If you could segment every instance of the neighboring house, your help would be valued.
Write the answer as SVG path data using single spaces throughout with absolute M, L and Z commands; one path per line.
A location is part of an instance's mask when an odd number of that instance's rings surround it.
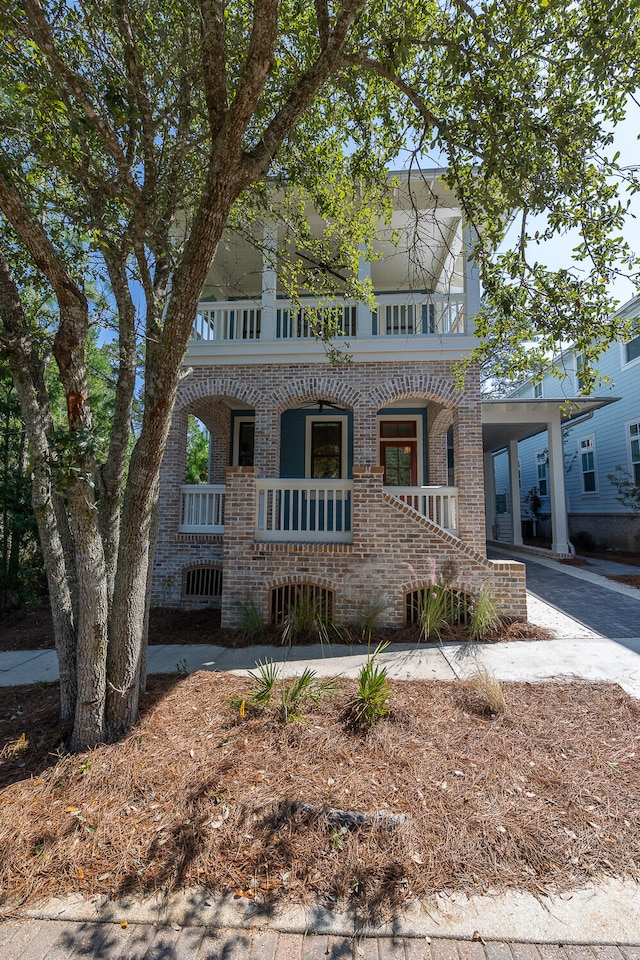
M 563 429 L 563 453 L 569 538 L 577 548 L 595 546 L 633 551 L 640 550 L 640 517 L 619 501 L 617 488 L 608 478 L 620 469 L 625 474 L 640 483 L 640 334 L 625 342 L 616 342 L 609 347 L 598 362 L 599 373 L 610 378 L 610 383 L 599 386 L 596 392 L 607 404 L 578 416 Z M 531 494 L 535 487 L 539 496 L 542 520 L 536 533 L 549 533 L 550 492 L 548 435 L 545 431 L 520 442 L 518 449 L 522 516 L 526 536 L 535 532 L 532 527 Z M 511 394 L 510 399 L 534 399 L 583 397 L 579 355 L 572 348 L 562 353 L 561 364 L 565 372 L 560 378 L 548 375 L 539 383 L 527 382 Z M 507 453 L 503 450 L 494 454 L 497 523 L 499 540 L 507 539 L 510 533 L 511 499 Z M 640 314 L 640 297 L 635 297 L 619 311 L 618 316 L 633 319 Z
M 176 404 L 161 475 L 159 530 L 153 581 L 154 603 L 221 605 L 223 626 L 238 626 L 242 605 L 252 601 L 272 623 L 281 621 L 296 598 L 305 592 L 339 622 L 354 620 L 368 603 L 384 598 L 389 604 L 381 620 L 396 627 L 414 618 L 421 591 L 440 577 L 457 590 L 475 595 L 488 581 L 507 615 L 526 617 L 524 566 L 511 561 L 493 562 L 486 559 L 479 374 L 471 367 L 463 390 L 457 387 L 455 366 L 474 346 L 473 316 L 479 304 L 479 280 L 464 252 L 467 238 L 457 200 L 435 174 L 396 187 L 392 224 L 380 226 L 380 259 L 360 263 L 360 279 L 370 277 L 377 305 L 333 301 L 332 306 L 304 296 L 300 307 L 286 299 L 270 256 L 261 261 L 253 248 L 236 235 L 221 244 L 200 304 Z M 185 485 L 185 450 L 189 414 L 198 417 L 212 437 L 208 484 Z M 309 309 L 335 309 L 352 362 L 332 366 L 310 329 Z M 287 241 L 283 225 L 266 224 L 264 246 L 271 251 Z

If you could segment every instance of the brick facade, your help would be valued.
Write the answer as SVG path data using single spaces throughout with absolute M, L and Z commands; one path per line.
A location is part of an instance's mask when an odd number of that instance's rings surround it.
M 224 565 L 223 624 L 236 626 L 241 603 L 251 597 L 266 613 L 270 588 L 283 583 L 308 582 L 331 587 L 335 591 L 337 620 L 353 619 L 362 605 L 382 592 L 388 598 L 387 624 L 400 625 L 404 619 L 404 593 L 423 585 L 446 568 L 455 573 L 455 585 L 474 594 L 489 580 L 506 614 L 526 618 L 524 567 L 517 563 L 494 563 L 486 559 L 479 377 L 477 368 L 469 368 L 464 390 L 457 388 L 453 362 L 361 362 L 332 367 L 328 363 L 243 365 L 195 368 L 181 383 L 163 464 L 160 491 L 160 526 L 154 572 L 153 601 L 179 604 L 184 567 L 197 564 Z M 353 412 L 353 544 L 255 543 L 255 477 L 279 477 L 281 413 L 287 409 L 323 399 Z M 455 484 L 458 490 L 458 540 L 382 491 L 382 468 L 377 467 L 376 413 L 383 407 L 412 398 L 424 399 L 428 414 L 429 484 L 447 484 L 447 429 L 453 425 Z M 187 415 L 192 412 L 212 431 L 213 445 L 211 482 L 222 482 L 222 464 L 230 461 L 230 409 L 255 411 L 255 467 L 226 469 L 225 534 L 221 536 L 180 533 L 180 486 L 184 481 Z

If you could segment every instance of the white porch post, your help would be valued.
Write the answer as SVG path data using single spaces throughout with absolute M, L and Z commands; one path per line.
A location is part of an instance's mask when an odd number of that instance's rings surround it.
M 511 499 L 512 529 L 512 541 L 514 546 L 523 546 L 522 530 L 520 476 L 519 473 L 518 444 L 518 440 L 510 440 L 508 446 Z
M 561 554 L 569 554 L 569 543 L 565 491 L 563 443 L 559 410 L 547 425 L 549 453 L 549 475 L 552 533 L 552 548 L 554 552 Z
M 469 252 L 478 238 L 476 232 L 471 226 L 464 224 L 463 229 L 464 286 L 464 309 L 465 331 L 466 335 L 473 335 L 474 329 L 473 318 L 480 308 L 480 283 L 478 270 Z
M 493 533 L 493 529 L 495 514 L 495 476 L 493 452 L 489 451 L 484 453 L 485 503 L 485 513 L 486 537 L 489 541 L 494 539 Z
M 358 302 L 357 307 L 357 312 L 356 339 L 370 338 L 372 334 L 371 309 L 367 303 Z M 360 255 L 358 263 L 358 272 L 357 279 L 361 282 L 370 281 L 371 277 L 371 263 L 364 259 L 365 247 L 361 243 L 360 248 Z
M 276 337 L 276 298 L 277 278 L 275 260 L 277 249 L 277 226 L 273 221 L 264 223 L 263 238 L 264 249 L 262 263 L 261 331 L 261 340 L 274 341 Z

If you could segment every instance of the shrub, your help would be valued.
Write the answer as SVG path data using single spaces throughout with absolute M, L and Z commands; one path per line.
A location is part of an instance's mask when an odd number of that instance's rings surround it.
M 349 728 L 358 731 L 368 729 L 389 713 L 389 702 L 391 691 L 387 667 L 379 663 L 377 656 L 388 646 L 387 642 L 378 645 L 374 653 L 370 655 L 358 674 L 356 694 L 348 701 L 344 711 L 344 720 Z

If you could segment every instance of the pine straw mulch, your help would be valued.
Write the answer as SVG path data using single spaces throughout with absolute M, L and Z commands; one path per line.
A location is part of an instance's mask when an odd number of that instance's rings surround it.
M 622 574 L 624 575 L 608 575 L 606 578 L 635 588 L 640 589 L 640 574 L 632 575 Z
M 371 915 L 437 891 L 480 892 L 515 887 L 539 894 L 566 890 L 598 876 L 638 877 L 640 870 L 640 704 L 614 685 L 580 682 L 503 684 L 508 713 L 493 720 L 469 713 L 460 682 L 393 682 L 393 713 L 364 736 L 346 733 L 340 716 L 353 682 L 344 681 L 342 691 L 308 710 L 304 722 L 281 723 L 273 711 L 241 717 L 231 700 L 248 689 L 246 678 L 201 672 L 183 678 L 154 676 L 143 699 L 140 723 L 126 740 L 78 755 L 56 758 L 55 689 L 48 689 L 49 707 L 42 706 L 43 691 L 15 687 L 3 701 L 13 712 L 11 721 L 2 709 L 2 743 L 1 762 L 7 783 L 0 794 L 0 914 L 37 900 L 76 891 L 115 897 L 195 885 L 257 898 L 268 908 L 277 902 L 320 898 L 326 902 L 350 900 Z M 384 811 L 406 818 L 394 827 L 383 821 L 341 829 L 322 812 L 330 808 L 368 814 Z
M 232 648 L 246 647 L 256 642 L 250 638 L 243 638 L 238 631 L 220 627 L 220 609 L 206 608 L 187 610 L 157 607 L 150 611 L 149 644 L 154 645 L 172 645 L 213 644 Z M 51 612 L 47 606 L 37 608 L 7 611 L 0 614 L 0 652 L 39 649 L 53 649 L 54 644 Z M 535 639 L 547 639 L 552 635 L 544 629 L 528 623 L 505 621 L 490 640 Z M 374 645 L 383 639 L 392 643 L 419 642 L 419 630 L 413 626 L 376 633 Z M 332 632 L 332 643 L 360 642 L 361 638 L 355 629 Z M 280 628 L 270 628 L 266 637 L 257 642 L 279 644 L 281 632 Z M 449 639 L 468 640 L 466 632 L 453 630 Z M 313 635 L 306 642 L 316 643 L 318 638 Z M 305 643 L 303 639 L 295 643 Z

